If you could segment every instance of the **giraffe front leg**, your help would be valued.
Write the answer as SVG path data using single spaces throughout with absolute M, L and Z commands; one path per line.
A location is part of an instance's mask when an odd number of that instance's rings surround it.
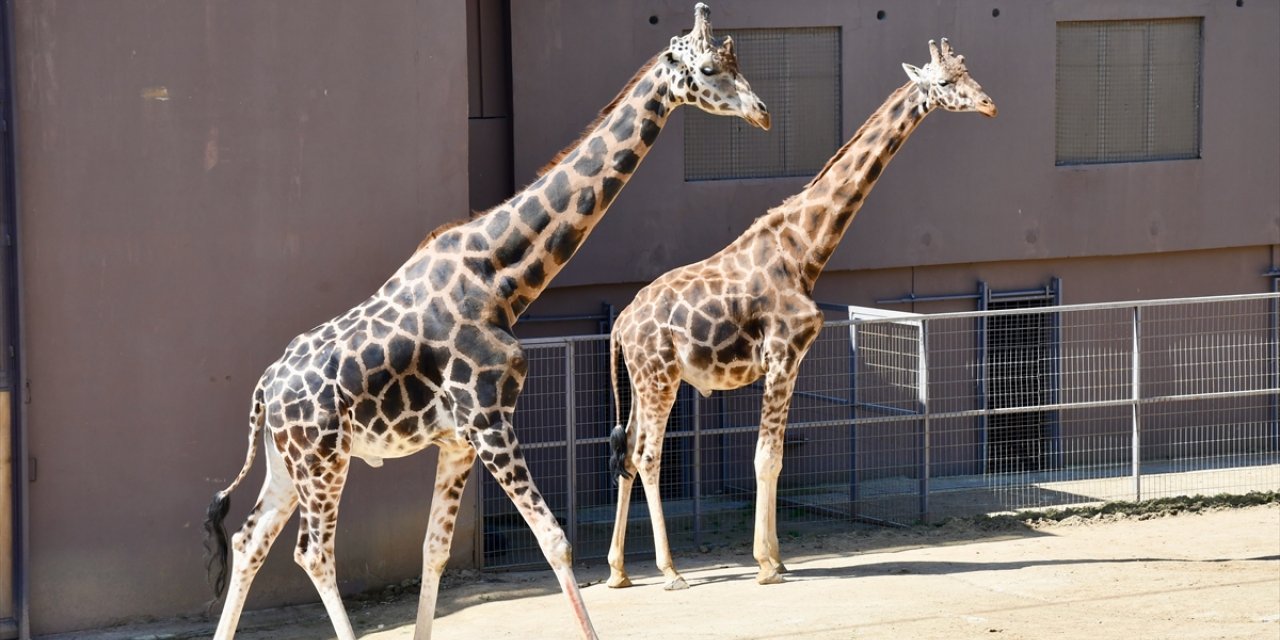
M 430 520 L 423 544 L 423 573 L 414 636 L 414 640 L 430 640 L 440 579 L 448 560 L 455 523 L 462 495 L 477 452 L 466 444 L 444 444 L 439 449 L 435 486 L 430 511 Z
M 664 589 L 669 591 L 687 589 L 689 585 L 675 568 L 670 548 L 660 492 L 661 459 L 666 425 L 680 383 L 679 379 L 669 379 L 662 375 L 654 376 L 644 369 L 633 372 L 633 383 L 637 391 L 634 398 L 634 418 L 630 427 L 638 430 L 632 441 L 630 464 L 636 468 L 643 485 L 653 531 L 656 564 L 665 577 Z
M 760 567 L 757 579 L 758 584 L 775 584 L 784 582 L 782 574 L 787 571 L 781 560 L 777 535 L 776 504 L 777 483 L 782 467 L 783 446 L 787 415 L 796 378 L 796 367 L 793 361 L 767 373 L 762 409 L 760 432 L 754 461 L 757 479 L 756 513 L 754 539 L 754 556 Z
M 593 640 L 598 638 L 590 620 L 572 568 L 572 550 L 567 538 L 536 486 L 529 472 L 507 412 L 472 440 L 483 463 L 518 509 L 537 539 L 541 549 L 556 575 L 563 592 L 569 600 L 573 614 L 584 639 Z

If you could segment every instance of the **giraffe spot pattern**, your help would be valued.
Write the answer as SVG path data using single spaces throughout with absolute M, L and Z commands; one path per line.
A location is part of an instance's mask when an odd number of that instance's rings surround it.
M 351 457 L 360 457 L 377 467 L 383 458 L 407 455 L 439 443 L 444 464 L 446 447 L 473 446 L 525 514 L 549 515 L 543 496 L 533 487 L 509 418 L 529 368 L 510 332 L 511 325 L 581 244 L 599 212 L 611 204 L 657 136 L 670 107 L 689 100 L 669 88 L 679 61 L 668 55 L 621 95 L 629 96 L 551 170 L 510 201 L 470 221 L 438 228 L 370 299 L 292 341 L 280 359 L 266 370 L 257 390 L 251 417 L 270 430 L 267 442 L 282 454 L 284 472 L 293 479 L 303 523 L 295 549 L 295 561 L 312 571 L 333 572 L 332 545 L 338 499 Z M 465 469 L 436 491 L 448 501 L 460 499 Z M 700 357 L 710 359 L 715 353 L 711 345 L 701 345 Z M 263 511 L 251 511 L 245 527 L 252 527 Z M 260 561 L 266 548 L 255 547 L 251 554 Z M 245 536 L 238 534 L 236 549 L 245 549 Z M 438 523 L 447 532 L 453 524 L 447 517 Z M 694 87 L 687 70 L 680 81 Z M 456 502 L 447 508 L 448 515 L 457 515 Z M 723 106 L 723 96 L 705 98 Z M 436 530 L 427 539 L 446 540 Z

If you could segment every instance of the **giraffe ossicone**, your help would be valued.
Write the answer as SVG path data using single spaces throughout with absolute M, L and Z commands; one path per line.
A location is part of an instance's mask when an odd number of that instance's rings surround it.
M 612 473 L 619 478 L 619 496 L 608 560 L 611 568 L 609 587 L 630 586 L 624 563 L 625 534 L 634 475 L 640 475 L 653 528 L 657 562 L 668 590 L 688 587 L 672 562 L 659 493 L 659 476 L 666 423 L 682 380 L 704 393 L 740 388 L 764 377 L 764 393 L 754 465 L 757 478 L 754 553 L 760 569 L 756 580 L 762 584 L 782 582 L 785 569 L 780 557 L 776 529 L 776 487 L 781 468 L 785 425 L 799 365 L 823 326 L 823 316 L 811 296 L 815 282 L 882 171 L 926 115 L 937 108 L 996 116 L 995 104 L 969 75 L 962 56 L 956 56 L 945 38 L 940 46 L 930 41 L 931 61 L 922 68 L 904 65 L 910 81 L 895 91 L 801 191 L 763 215 L 727 247 L 705 260 L 667 272 L 642 289 L 618 317 L 611 334 L 611 374 L 618 415 L 610 437 Z M 620 383 L 630 387 L 630 407 L 623 409 L 628 396 L 619 395 Z
M 511 419 L 528 364 L 510 328 L 576 252 L 648 152 L 672 110 L 685 103 L 768 127 L 768 112 L 740 74 L 731 43 L 713 39 L 706 5 L 697 6 L 694 29 L 644 65 L 575 144 L 561 152 L 537 180 L 505 202 L 473 218 L 437 227 L 379 291 L 347 312 L 293 339 L 282 357 L 266 369 L 252 394 L 248 451 L 242 469 L 229 487 L 213 496 L 205 526 L 215 598 L 227 594 L 214 638 L 232 638 L 252 581 L 277 535 L 295 510 L 302 512 L 294 559 L 308 573 L 341 640 L 354 638 L 337 586 L 333 548 L 339 501 L 352 457 L 377 466 L 382 459 L 406 456 L 436 444 L 439 449 L 436 478 L 423 550 L 423 574 L 414 638 L 430 638 L 440 576 L 446 564 L 463 489 L 476 457 L 509 496 L 534 533 L 567 598 L 583 638 L 596 638 L 574 576 L 570 544 L 529 474 Z M 258 499 L 232 543 L 232 567 L 227 567 L 227 541 L 223 523 L 229 509 L 229 495 L 251 470 L 261 435 L 268 473 Z

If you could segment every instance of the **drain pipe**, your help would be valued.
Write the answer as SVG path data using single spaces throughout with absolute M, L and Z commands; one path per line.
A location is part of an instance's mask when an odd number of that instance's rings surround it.
M 0 87 L 0 118 L 4 124 L 3 139 L 0 149 L 4 171 L 0 178 L 4 183 L 4 225 L 8 230 L 7 237 L 0 240 L 8 242 L 11 247 L 7 257 L 10 276 L 3 284 L 3 294 L 11 303 L 5 311 L 11 333 L 9 337 L 14 348 L 11 360 L 13 373 L 11 408 L 11 441 L 13 484 L 13 531 L 14 611 L 20 640 L 29 640 L 31 636 L 30 612 L 29 541 L 29 485 L 27 475 L 27 425 L 25 405 L 28 399 L 25 386 L 26 374 L 23 344 L 25 334 L 21 309 L 22 293 L 21 254 L 18 208 L 20 202 L 16 151 L 18 131 L 14 98 L 15 71 L 14 16 L 13 0 L 2 0 L 0 20 L 3 30 L 0 36 L 4 44 L 3 54 L 5 67 L 2 72 L 6 81 Z

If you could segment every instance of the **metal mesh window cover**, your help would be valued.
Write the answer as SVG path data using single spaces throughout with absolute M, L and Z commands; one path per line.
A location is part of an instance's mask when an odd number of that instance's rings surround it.
M 1057 24 L 1056 115 L 1056 165 L 1086 164 L 1198 158 L 1200 154 L 1200 133 L 1202 18 L 1177 19 L 1061 22 Z
M 697 109 L 688 109 L 684 129 L 684 176 L 686 181 L 801 176 L 815 174 L 841 144 L 841 33 L 839 27 L 728 30 L 722 33 L 732 36 L 739 55 L 741 72 L 768 107 L 772 121 L 772 130 L 764 132 L 737 118 L 710 115 Z

